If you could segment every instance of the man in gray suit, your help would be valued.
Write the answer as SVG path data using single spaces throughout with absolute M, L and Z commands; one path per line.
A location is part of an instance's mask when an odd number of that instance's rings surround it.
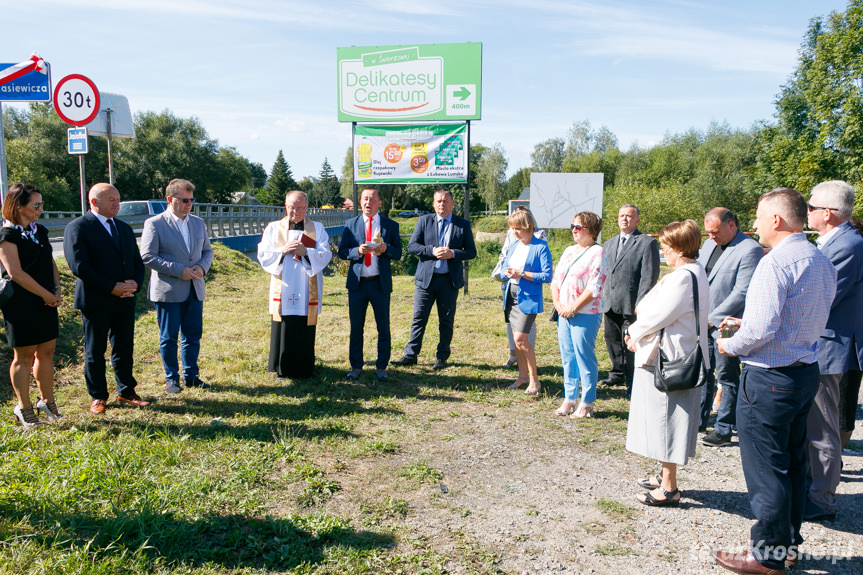
M 199 377 L 198 358 L 203 325 L 202 316 L 205 285 L 203 278 L 213 261 L 213 253 L 204 221 L 190 213 L 194 199 L 194 185 L 187 180 L 175 179 L 167 185 L 166 192 L 168 207 L 165 212 L 145 221 L 141 243 L 141 253 L 144 264 L 153 270 L 148 289 L 149 299 L 154 302 L 160 334 L 160 350 L 165 372 L 167 394 L 181 392 L 177 351 L 178 333 L 181 337 L 180 350 L 183 366 L 183 376 L 186 387 L 210 388 Z
M 618 218 L 620 233 L 605 242 L 604 247 L 608 260 L 608 274 L 602 295 L 605 318 L 604 335 L 608 352 L 612 365 L 608 378 L 600 382 L 606 385 L 616 385 L 626 382 L 627 396 L 631 395 L 634 366 L 634 354 L 624 346 L 624 335 L 630 324 L 636 321 L 635 307 L 638 301 L 656 284 L 659 274 L 659 250 L 657 241 L 637 230 L 639 211 L 635 205 L 627 204 L 620 208 Z
M 717 382 L 722 385 L 721 401 L 714 429 L 702 438 L 702 443 L 708 446 L 717 447 L 730 444 L 732 430 L 737 422 L 735 416 L 740 372 L 740 358 L 721 355 L 717 349 L 714 341 L 719 337 L 718 327 L 726 317 L 742 317 L 747 290 L 753 273 L 765 252 L 757 242 L 740 231 L 737 216 L 725 207 L 715 207 L 705 215 L 704 227 L 709 237 L 701 248 L 698 261 L 703 265 L 708 276 L 710 309 L 708 317 L 708 339 L 712 370 L 709 372 L 707 384 L 702 387 L 702 408 L 700 428 L 705 430 L 711 409 Z

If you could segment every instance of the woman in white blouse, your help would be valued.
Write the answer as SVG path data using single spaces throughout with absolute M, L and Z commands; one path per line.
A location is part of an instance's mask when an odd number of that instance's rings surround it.
M 692 351 L 696 345 L 701 345 L 703 357 L 708 359 L 707 318 L 709 305 L 708 278 L 702 265 L 696 261 L 701 241 L 701 231 L 692 219 L 681 222 L 672 222 L 663 228 L 658 239 L 667 263 L 674 271 L 664 277 L 640 300 L 637 310 L 637 321 L 629 326 L 625 341 L 627 347 L 635 353 L 635 369 L 626 442 L 627 450 L 661 462 L 660 475 L 639 481 L 639 485 L 649 491 L 636 497 L 643 504 L 653 506 L 678 506 L 681 497 L 676 478 L 677 466 L 686 464 L 689 457 L 695 456 L 697 433 L 700 416 L 700 388 L 664 393 L 655 388 L 653 367 L 660 346 L 668 360 L 680 359 Z M 697 334 L 693 295 L 693 279 L 697 280 L 700 330 Z M 660 332 L 665 331 L 660 342 Z
M 601 218 L 595 213 L 586 211 L 575 215 L 570 229 L 576 245 L 568 247 L 562 255 L 554 274 L 551 289 L 554 306 L 559 315 L 558 324 L 558 337 L 564 373 L 564 401 L 555 413 L 564 416 L 574 412 L 571 417 L 591 417 L 593 413 L 598 372 L 595 344 L 602 317 L 602 305 L 601 294 L 607 275 L 607 263 L 604 249 L 596 240 L 602 228 Z M 581 387 L 580 404 L 576 407 L 579 397 L 579 387 Z

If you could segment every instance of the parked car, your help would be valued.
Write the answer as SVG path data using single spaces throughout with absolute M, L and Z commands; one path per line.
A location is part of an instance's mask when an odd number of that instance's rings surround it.
M 413 217 L 414 217 L 418 214 L 416 214 L 412 211 L 402 211 L 398 213 L 398 217 L 408 218 Z
M 140 201 L 121 201 L 119 210 L 117 216 L 124 221 L 131 216 L 151 216 L 159 214 L 165 211 L 167 207 L 167 200 L 142 200 Z
M 402 211 L 398 213 L 398 217 L 403 217 L 407 218 L 414 217 L 418 217 L 431 213 L 425 210 L 414 209 L 413 211 Z

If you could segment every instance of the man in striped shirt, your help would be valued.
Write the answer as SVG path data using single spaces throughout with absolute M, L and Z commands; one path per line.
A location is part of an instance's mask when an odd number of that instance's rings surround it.
M 739 331 L 732 337 L 716 341 L 719 351 L 727 356 L 738 356 L 744 365 L 740 384 L 737 419 L 742 465 L 756 522 L 751 529 L 750 551 L 742 553 L 715 551 L 714 556 L 719 564 L 733 572 L 758 574 L 782 573 L 797 560 L 797 548 L 803 540 L 800 531 L 806 500 L 806 430 L 807 416 L 818 387 L 817 342 L 825 327 L 836 290 L 836 273 L 829 259 L 810 243 L 802 232 L 807 216 L 807 205 L 800 192 L 787 188 L 778 188 L 761 195 L 754 224 L 760 243 L 772 250 L 761 261 L 753 274 Z

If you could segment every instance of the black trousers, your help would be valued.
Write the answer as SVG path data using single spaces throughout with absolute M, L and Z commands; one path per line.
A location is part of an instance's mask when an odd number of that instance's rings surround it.
M 125 305 L 97 312 L 82 310 L 82 321 L 84 330 L 85 352 L 85 379 L 88 392 L 93 399 L 107 400 L 110 396 L 107 388 L 105 355 L 109 338 L 111 345 L 111 361 L 118 394 L 124 396 L 133 392 L 137 384 L 133 376 L 134 333 L 135 315 L 134 306 Z
M 625 379 L 627 388 L 627 395 L 631 395 L 634 367 L 634 353 L 625 348 L 623 331 L 636 321 L 636 315 L 625 315 L 610 311 L 605 313 L 604 335 L 608 354 L 612 364 L 612 368 L 609 373 L 609 379 Z
M 438 313 L 440 337 L 436 355 L 437 359 L 446 360 L 450 357 L 450 349 L 454 328 L 454 318 L 458 295 L 458 289 L 454 288 L 449 275 L 434 275 L 427 290 L 419 286 L 415 286 L 413 317 L 409 341 L 404 349 L 404 357 L 416 358 L 420 353 L 425 330 L 431 312 L 432 306 L 436 304 Z

